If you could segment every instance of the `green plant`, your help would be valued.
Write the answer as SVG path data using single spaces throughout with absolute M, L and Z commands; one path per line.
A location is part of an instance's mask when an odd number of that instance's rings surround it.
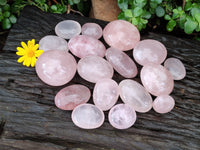
M 199 32 L 200 30 L 200 0 L 183 0 L 180 4 L 180 1 L 168 0 L 118 0 L 118 5 L 121 10 L 122 10 L 120 14 L 118 15 L 118 19 L 121 19 L 126 20 L 137 26 L 139 30 L 140 30 L 144 29 L 150 20 L 157 18 L 158 22 L 157 21 L 158 26 L 160 21 L 166 20 L 167 22 L 166 28 L 169 32 L 173 31 L 175 27 L 178 27 L 184 30 L 185 33 L 190 34 L 194 32 L 194 31 Z

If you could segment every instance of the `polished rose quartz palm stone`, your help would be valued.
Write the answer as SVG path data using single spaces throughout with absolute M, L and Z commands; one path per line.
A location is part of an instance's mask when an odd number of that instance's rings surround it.
M 93 100 L 95 105 L 104 111 L 106 111 L 110 109 L 117 101 L 119 96 L 119 87 L 115 80 L 109 79 L 101 79 L 103 80 L 99 80 L 95 85 L 93 93 Z
M 126 79 L 124 80 L 123 80 L 119 83 L 120 95 L 121 98 L 124 103 L 130 105 L 135 111 L 144 113 L 145 112 L 149 111 L 152 107 L 152 98 L 151 96 L 142 85 L 135 81 L 130 79 Z
M 129 128 L 135 123 L 136 119 L 136 113 L 133 108 L 126 104 L 118 104 L 111 108 L 111 110 L 109 112 L 108 117 L 110 124 L 114 127 L 118 129 L 125 129 Z
M 39 49 L 46 51 L 49 50 L 68 50 L 67 41 L 64 39 L 60 37 L 53 35 L 48 35 L 44 37 L 39 41 Z
M 84 79 L 90 82 L 95 83 L 100 80 L 104 78 L 112 78 L 113 74 L 114 73 L 113 68 L 108 61 L 107 61 L 101 57 L 93 55 L 91 55 L 80 59 L 77 66 L 77 70 L 80 76 Z
M 174 85 L 174 81 L 172 76 L 168 70 L 162 66 L 160 65 L 152 64 L 148 64 L 150 65 L 146 65 L 142 68 L 140 76 L 143 84 L 147 91 L 148 91 L 155 96 L 163 95 L 167 95 L 171 93 L 173 89 Z
M 179 59 L 175 58 L 169 58 L 165 61 L 164 66 L 171 74 L 174 80 L 179 80 L 183 79 L 186 75 L 186 70 L 183 64 Z
M 173 98 L 171 96 L 167 95 L 160 95 L 162 96 L 158 96 L 154 101 L 153 104 L 153 108 L 156 112 L 161 113 L 167 113 L 171 111 L 174 107 L 175 106 L 175 102 Z
M 105 55 L 106 55 L 106 58 L 117 72 L 124 77 L 128 78 L 132 78 L 136 76 L 138 72 L 137 69 L 136 65 L 132 59 L 125 53 L 124 52 L 119 50 L 115 48 L 110 47 L 112 48 L 108 48 Z
M 65 84 L 69 82 L 74 76 L 76 72 L 77 63 L 73 56 L 66 51 L 54 50 L 49 50 L 40 55 L 36 63 L 35 69 L 38 76 L 41 80 L 47 84 L 54 86 L 60 86 Z
M 84 129 L 94 129 L 99 127 L 103 124 L 104 120 L 104 115 L 103 111 L 99 109 L 99 108 L 94 105 L 90 104 L 82 104 L 78 106 L 72 111 L 72 115 L 71 115 L 73 123 L 77 126 Z
M 92 37 L 91 37 L 84 35 L 79 35 L 77 36 L 76 36 L 70 39 L 68 43 L 69 50 L 76 56 L 80 58 L 87 57 L 85 56 L 92 55 L 97 55 L 101 57 L 104 57 L 106 50 L 106 49 L 102 42 Z
M 116 20 L 111 22 L 106 25 L 103 31 L 103 35 L 104 39 L 109 46 L 116 48 L 123 51 L 129 50 L 135 47 L 138 42 L 139 42 L 140 38 L 140 34 L 137 28 L 132 24 L 126 21 L 122 20 Z
M 55 99 L 55 103 L 57 107 L 63 110 L 72 110 L 77 106 L 81 104 L 86 103 L 89 99 L 91 95 L 90 89 L 86 87 L 86 86 L 78 84 L 74 84 L 66 87 L 62 89 L 56 94 Z
M 102 35 L 102 29 L 98 24 L 94 23 L 85 23 L 82 27 L 81 31 L 83 36 L 84 35 L 90 36 L 94 38 L 99 39 Z
M 139 42 L 138 42 L 133 51 L 133 56 L 136 62 L 141 65 L 143 66 L 150 63 L 159 64 L 161 64 L 165 59 L 167 55 L 167 51 L 164 45 L 160 42 L 155 40 L 149 39 L 145 40 L 143 40 Z

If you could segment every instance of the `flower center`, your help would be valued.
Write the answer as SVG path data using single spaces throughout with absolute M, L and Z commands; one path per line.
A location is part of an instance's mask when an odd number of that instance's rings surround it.
M 33 50 L 29 50 L 27 53 L 28 58 L 29 57 L 33 57 L 35 54 Z

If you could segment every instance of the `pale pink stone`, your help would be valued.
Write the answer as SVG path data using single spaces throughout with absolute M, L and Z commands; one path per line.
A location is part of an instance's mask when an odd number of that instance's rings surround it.
M 152 98 L 151 96 L 142 85 L 135 81 L 130 79 L 126 79 L 122 81 L 121 81 L 119 85 L 120 91 L 120 96 L 123 102 L 126 104 L 130 105 L 135 111 L 144 113 L 145 112 L 149 111 L 152 107 Z
M 59 108 L 63 110 L 72 110 L 77 106 L 81 104 L 86 103 L 89 99 L 91 95 L 89 88 L 88 88 L 85 86 L 79 84 L 75 84 L 66 87 L 62 89 L 56 94 L 55 99 L 55 105 Z
M 49 50 L 68 50 L 67 41 L 64 39 L 60 37 L 53 35 L 48 35 L 44 37 L 39 41 L 39 49 L 46 51 Z
M 96 55 L 102 57 L 104 57 L 106 50 L 106 49 L 102 42 L 94 38 L 84 35 L 80 35 L 76 36 L 70 39 L 68 45 L 70 51 L 76 56 L 80 58 L 87 57 L 85 56 L 92 55 Z
M 108 48 L 105 55 L 106 55 L 106 58 L 117 72 L 124 77 L 128 78 L 132 78 L 136 76 L 138 72 L 137 69 L 136 65 L 132 59 L 125 53 L 124 52 L 119 50 L 115 48 L 110 47 L 112 48 Z
M 109 79 L 101 79 L 103 80 L 99 80 L 95 85 L 93 93 L 93 98 L 94 104 L 102 110 L 105 111 L 109 110 L 117 101 L 119 96 L 119 87 L 115 80 Z
M 66 39 L 70 39 L 75 36 L 80 34 L 81 32 L 81 26 L 77 21 L 71 20 L 65 20 L 60 22 L 56 25 L 55 30 L 56 35 L 57 35 L 62 38 Z
M 48 50 L 50 51 L 46 51 L 42 54 L 40 56 L 36 62 L 36 67 L 35 65 L 36 72 L 38 76 L 41 80 L 47 84 L 54 86 L 60 86 L 65 84 L 69 82 L 74 76 L 76 72 L 77 63 L 73 56 L 66 51 L 54 50 Z
M 83 35 L 91 36 L 92 37 L 98 39 L 102 36 L 102 29 L 98 24 L 94 23 L 85 23 L 82 27 L 81 31 Z
M 84 129 L 94 129 L 99 127 L 103 124 L 104 120 L 104 115 L 103 111 L 99 109 L 99 108 L 94 105 L 90 104 L 82 104 L 78 106 L 72 111 L 72 115 L 71 115 L 73 123 L 77 126 Z
M 143 65 L 141 66 L 147 65 L 151 63 L 157 64 L 161 64 L 166 58 L 167 54 L 167 51 L 164 45 L 160 42 L 155 40 L 147 39 L 148 40 L 143 40 L 138 43 L 137 44 L 134 49 L 133 52 L 133 56 L 135 60 L 138 64 Z
M 162 96 L 158 96 L 154 101 L 153 104 L 153 108 L 156 112 L 161 113 L 167 113 L 171 111 L 174 107 L 175 106 L 175 102 L 173 98 L 171 96 L 167 95 L 160 95 Z
M 183 79 L 186 75 L 186 70 L 183 64 L 179 59 L 175 58 L 169 58 L 165 61 L 164 66 L 171 74 L 174 80 L 179 80 Z
M 104 59 L 101 57 L 93 55 L 91 55 L 80 59 L 80 61 L 78 63 L 77 70 L 80 76 L 84 79 L 90 82 L 95 83 L 100 80 L 104 78 L 112 78 L 114 72 L 112 67 L 109 62 L 108 62 Z
M 148 91 L 152 94 L 156 96 L 163 95 L 167 95 L 171 93 L 173 89 L 174 85 L 174 81 L 171 75 L 167 69 L 160 65 L 152 64 L 148 65 L 147 65 L 142 68 L 140 76 L 141 78 L 141 80 L 144 86 L 147 90 Z
M 129 105 L 125 104 L 118 104 L 111 108 L 111 110 L 109 112 L 108 117 L 110 124 L 114 127 L 118 129 L 125 129 L 129 128 L 135 123 L 136 119 L 137 118 L 136 113 L 133 108 L 132 109 Z
M 106 25 L 103 31 L 103 35 L 104 39 L 109 46 L 110 44 L 110 46 L 124 51 L 129 50 L 135 47 L 135 45 L 139 42 L 140 38 L 140 34 L 137 28 L 132 24 L 126 21 L 122 20 L 116 20 L 111 22 Z

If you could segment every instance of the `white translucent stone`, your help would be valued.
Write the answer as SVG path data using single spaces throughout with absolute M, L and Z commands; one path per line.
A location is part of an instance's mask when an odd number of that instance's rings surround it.
M 77 68 L 79 75 L 84 79 L 90 82 L 95 83 L 100 80 L 104 78 L 112 78 L 114 72 L 112 67 L 109 62 L 104 59 L 101 57 L 93 55 L 91 55 L 80 59 L 78 63 Z
M 174 80 L 179 80 L 183 79 L 186 75 L 186 70 L 183 64 L 179 59 L 175 58 L 169 58 L 165 61 L 164 66 L 164 67 L 170 72 L 173 77 Z
M 65 20 L 60 22 L 56 25 L 55 30 L 56 35 L 57 35 L 62 38 L 66 39 L 70 39 L 75 36 L 80 34 L 81 32 L 81 26 L 77 21 L 71 20 Z
M 110 109 L 117 101 L 119 96 L 119 87 L 115 80 L 109 79 L 101 79 L 103 80 L 99 80 L 95 85 L 93 93 L 93 100 L 95 105 L 104 111 L 106 111 Z
M 132 78 L 136 76 L 138 72 L 137 69 L 136 65 L 132 59 L 125 53 L 122 51 L 115 48 L 111 48 L 113 47 L 109 48 L 108 48 L 105 55 L 106 55 L 106 58 L 117 72 L 124 77 L 128 78 Z
M 73 123 L 77 126 L 84 129 L 94 129 L 99 127 L 103 124 L 104 120 L 104 115 L 103 111 L 99 109 L 99 108 L 94 105 L 90 104 L 82 104 L 78 106 L 72 111 L 72 115 L 71 115 Z
M 94 23 L 86 23 L 82 26 L 82 30 L 81 31 L 83 35 L 91 36 L 92 37 L 98 39 L 102 36 L 102 29 L 98 24 Z
M 129 128 L 135 123 L 136 119 L 137 118 L 136 113 L 133 108 L 126 104 L 118 104 L 111 108 L 111 110 L 109 112 L 108 117 L 110 124 L 114 127 L 118 129 L 125 129 Z
M 151 96 L 142 85 L 135 81 L 130 79 L 126 79 L 122 81 L 121 81 L 119 85 L 120 91 L 120 96 L 121 98 L 124 103 L 130 105 L 135 111 L 144 113 L 145 112 L 149 111 L 152 107 L 152 98 Z
M 46 51 L 49 50 L 68 50 L 67 41 L 64 39 L 60 37 L 53 35 L 48 35 L 44 37 L 39 41 L 39 49 L 42 50 Z

